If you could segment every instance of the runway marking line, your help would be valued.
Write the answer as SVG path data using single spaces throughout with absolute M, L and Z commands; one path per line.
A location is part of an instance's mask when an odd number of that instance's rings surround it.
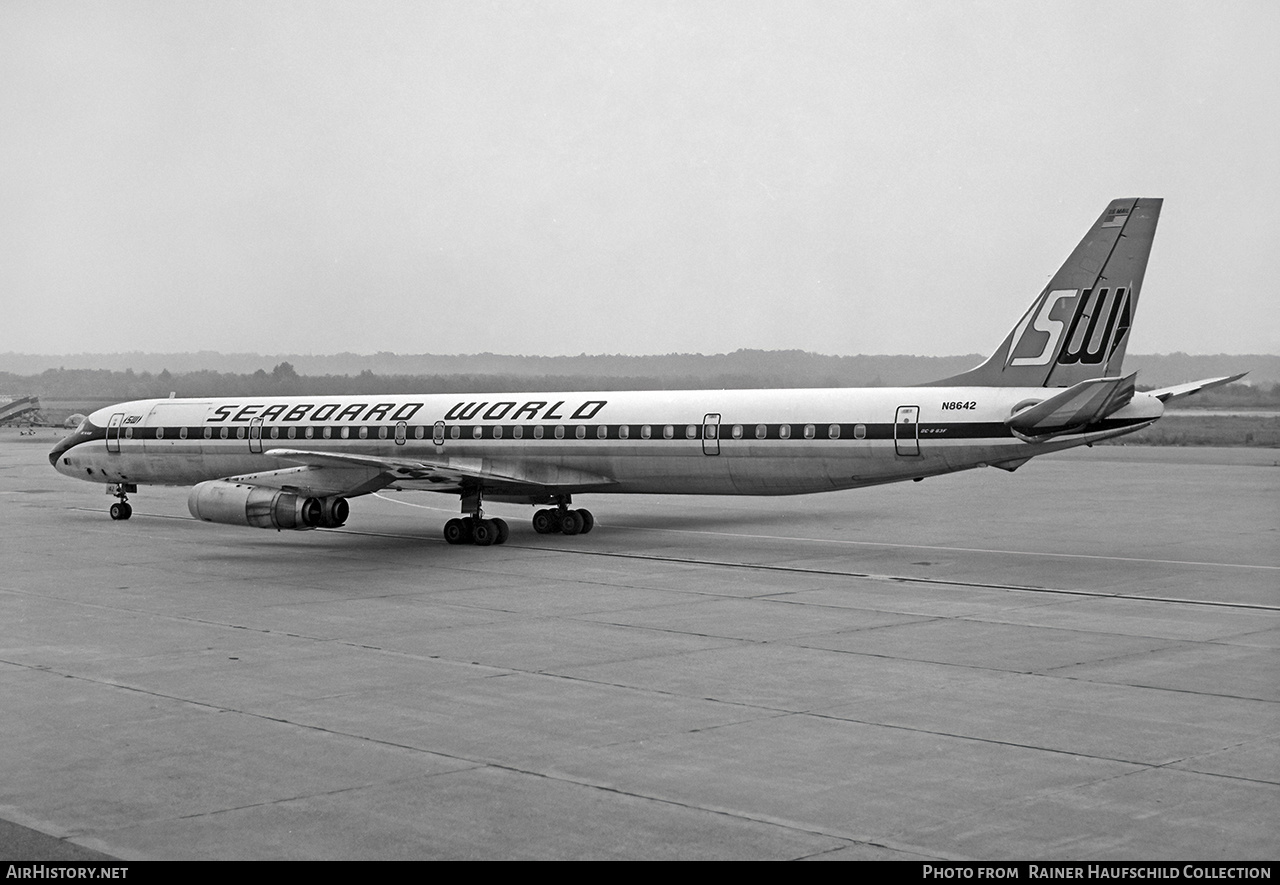
M 1060 558 L 1077 558 L 1138 563 L 1236 568 L 1280 571 L 1280 566 L 1200 561 L 1190 561 L 1088 554 L 1006 550 L 997 549 L 956 547 L 947 546 L 839 539 L 808 538 L 700 530 L 658 528 L 621 523 L 603 522 L 597 519 L 596 524 L 603 527 L 622 528 L 638 531 L 674 533 L 684 535 L 693 534 L 753 540 L 794 541 L 852 546 L 864 546 L 930 550 L 949 552 L 965 552 Z M 374 497 L 399 505 L 450 513 L 454 510 L 396 500 L 373 492 Z
M 587 550 L 558 547 L 534 546 L 509 542 L 505 547 L 538 552 L 621 558 L 691 565 L 704 565 L 728 568 L 789 572 L 837 577 L 850 577 L 889 582 L 927 584 L 1078 596 L 1092 598 L 1115 599 L 1280 612 L 1280 605 L 1178 598 L 1139 594 L 1108 593 L 1096 591 L 943 579 L 918 576 L 888 575 L 759 563 L 747 563 L 601 550 Z M 1218 566 L 1280 570 L 1273 566 L 1111 557 L 1082 554 L 1047 553 L 901 544 L 886 542 L 850 541 L 712 532 L 694 532 L 612 524 L 608 526 L 643 531 L 715 535 L 732 538 L 819 542 L 836 544 L 950 551 L 1068 558 L 1072 557 L 1179 565 Z M 343 527 L 326 531 L 349 535 L 444 542 L 442 538 L 424 539 L 418 536 L 386 532 L 360 531 Z M 186 520 L 190 518 L 155 514 L 137 514 L 158 518 Z M 408 506 L 434 510 L 440 509 L 404 502 L 395 502 Z M 68 508 L 90 512 L 88 508 Z

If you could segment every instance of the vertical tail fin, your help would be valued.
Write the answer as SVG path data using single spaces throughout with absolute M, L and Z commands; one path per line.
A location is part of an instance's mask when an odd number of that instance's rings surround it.
M 1162 203 L 1159 198 L 1128 198 L 1113 200 L 995 353 L 983 364 L 965 373 L 935 382 L 931 386 L 980 386 L 1067 387 L 1092 378 L 1119 376 Z

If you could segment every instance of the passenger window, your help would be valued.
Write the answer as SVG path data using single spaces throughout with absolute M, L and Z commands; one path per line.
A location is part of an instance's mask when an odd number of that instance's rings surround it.
M 473 439 L 483 439 L 483 425 L 476 425 L 473 429 Z
M 856 424 L 854 428 L 854 438 L 858 440 L 866 439 L 866 428 L 864 424 Z
M 348 439 L 350 435 L 350 428 L 346 427 L 342 427 L 340 430 L 340 437 L 343 439 Z
M 287 431 L 287 436 L 290 440 L 296 438 L 296 427 L 289 427 Z M 224 429 L 224 439 L 225 437 L 225 427 Z
M 788 439 L 791 434 L 791 426 L 788 424 L 783 424 L 779 426 L 779 438 L 784 439 Z
M 556 425 L 554 429 L 554 437 L 557 439 L 564 439 L 564 429 L 563 425 Z
M 221 438 L 225 440 L 229 438 L 229 429 L 225 426 L 221 428 Z M 292 434 L 292 427 L 291 429 L 291 436 Z
M 273 439 L 278 439 L 279 435 L 279 427 L 272 427 L 270 430 L 270 437 Z M 185 432 L 181 435 L 185 438 Z
M 385 440 L 387 437 L 387 428 L 384 426 L 380 426 L 378 429 L 378 438 Z
M 732 425 L 731 434 L 732 439 L 743 439 L 744 430 L 743 425 L 739 424 Z
M 641 438 L 646 440 L 651 438 L 652 432 L 651 425 L 646 424 L 642 425 L 640 433 Z
M 805 439 L 814 439 L 816 435 L 816 429 L 814 424 L 806 424 L 804 428 L 803 433 Z
M 534 439 L 542 439 L 544 436 L 544 427 L 541 425 L 535 425 L 534 430 Z
M 456 440 L 460 438 L 460 428 L 457 424 L 450 427 L 450 434 L 451 438 Z
M 674 429 L 673 425 L 664 425 L 663 434 L 663 438 L 668 440 L 673 439 L 674 435 Z
M 758 424 L 756 427 L 756 439 L 766 439 L 768 432 L 767 424 Z
M 313 438 L 314 432 L 314 428 L 310 426 L 305 428 L 304 433 L 305 438 L 309 439 Z
M 368 435 L 368 428 L 364 426 L 360 426 L 357 433 L 359 439 L 367 439 Z
M 839 439 L 841 435 L 841 428 L 839 424 L 830 424 L 828 430 L 829 439 Z
M 629 425 L 620 425 L 618 432 L 619 439 L 629 439 Z
M 512 431 L 512 437 L 515 439 L 523 439 L 523 425 L 514 425 Z
M 164 439 L 164 427 L 158 427 L 156 431 L 156 439 Z
M 501 439 L 503 436 L 503 427 L 500 425 L 495 425 L 493 429 L 493 439 Z
M 330 439 L 332 435 L 332 428 L 326 425 L 322 430 L 322 437 L 325 439 Z M 273 428 L 273 436 L 276 428 Z
M 187 427 L 183 427 L 179 429 L 179 439 L 183 439 L 183 440 L 187 439 Z
M 580 425 L 575 428 L 575 434 L 576 438 L 581 439 L 585 439 L 586 435 L 586 429 L 585 425 Z
M 212 428 L 205 426 L 203 436 L 207 440 L 212 438 Z
M 686 438 L 691 439 L 697 438 L 698 426 L 691 424 L 686 426 Z
M 602 425 L 597 428 L 597 439 L 607 439 L 608 433 L 608 429 L 606 425 Z

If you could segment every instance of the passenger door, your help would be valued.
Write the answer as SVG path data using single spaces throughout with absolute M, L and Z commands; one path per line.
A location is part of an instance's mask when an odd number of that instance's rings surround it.
M 916 456 L 920 455 L 918 422 L 919 418 L 919 406 L 901 406 L 897 408 L 894 429 L 894 436 L 896 453 L 900 456 Z
M 124 417 L 124 413 L 115 413 L 110 417 L 106 432 L 105 442 L 108 453 L 120 453 L 120 448 L 119 438 L 120 436 L 120 430 Z
M 718 428 L 721 416 L 719 413 L 709 413 L 704 416 L 702 431 L 702 447 L 705 455 L 718 455 L 720 451 Z

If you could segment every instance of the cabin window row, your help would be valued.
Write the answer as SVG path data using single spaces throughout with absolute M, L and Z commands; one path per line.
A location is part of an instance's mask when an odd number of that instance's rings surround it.
M 659 425 L 453 425 L 448 427 L 448 438 L 453 440 L 470 439 L 586 439 L 615 440 L 640 439 L 717 439 L 720 435 L 720 424 Z M 868 431 L 865 424 L 847 425 L 835 424 L 823 425 L 759 424 L 752 427 L 737 424 L 725 426 L 731 439 L 740 440 L 753 435 L 755 439 L 788 439 L 793 437 L 839 439 L 848 432 L 854 440 L 865 439 Z
M 660 425 L 464 425 L 448 425 L 448 438 L 453 439 L 545 439 L 651 439 L 715 439 L 719 437 L 720 425 Z M 827 425 L 758 424 L 753 427 L 740 424 L 726 425 L 731 439 L 739 440 L 753 436 L 758 440 L 791 438 L 797 436 L 807 439 L 840 439 L 848 426 L 835 423 Z M 383 441 L 392 435 L 392 429 L 383 425 L 375 427 L 277 427 L 263 428 L 262 439 L 322 438 L 361 439 L 375 438 Z M 249 435 L 246 427 L 204 426 L 201 434 L 204 439 L 244 439 Z M 866 424 L 854 424 L 851 437 L 859 440 L 867 438 Z M 427 437 L 427 427 L 420 425 L 410 429 L 411 438 L 421 440 Z M 189 439 L 189 428 L 176 428 L 176 439 Z M 155 439 L 166 439 L 166 428 L 155 428 Z M 124 428 L 124 439 L 134 439 L 134 427 Z
M 281 439 L 311 438 L 368 439 L 371 435 L 369 426 L 335 428 L 327 426 L 317 428 L 310 426 L 301 427 L 291 426 L 287 428 L 262 428 L 261 439 Z M 246 439 L 249 430 L 244 426 L 215 428 L 211 426 L 205 426 L 202 433 L 203 439 Z M 378 426 L 372 435 L 376 438 L 385 440 L 391 436 L 393 430 L 385 426 Z M 198 437 L 202 434 L 191 435 L 187 427 L 180 427 L 172 437 L 181 440 Z M 166 438 L 166 428 L 157 426 L 153 437 L 158 440 Z M 418 426 L 415 431 L 415 438 L 420 440 L 426 437 L 425 427 Z M 124 439 L 134 439 L 134 427 L 124 428 Z

